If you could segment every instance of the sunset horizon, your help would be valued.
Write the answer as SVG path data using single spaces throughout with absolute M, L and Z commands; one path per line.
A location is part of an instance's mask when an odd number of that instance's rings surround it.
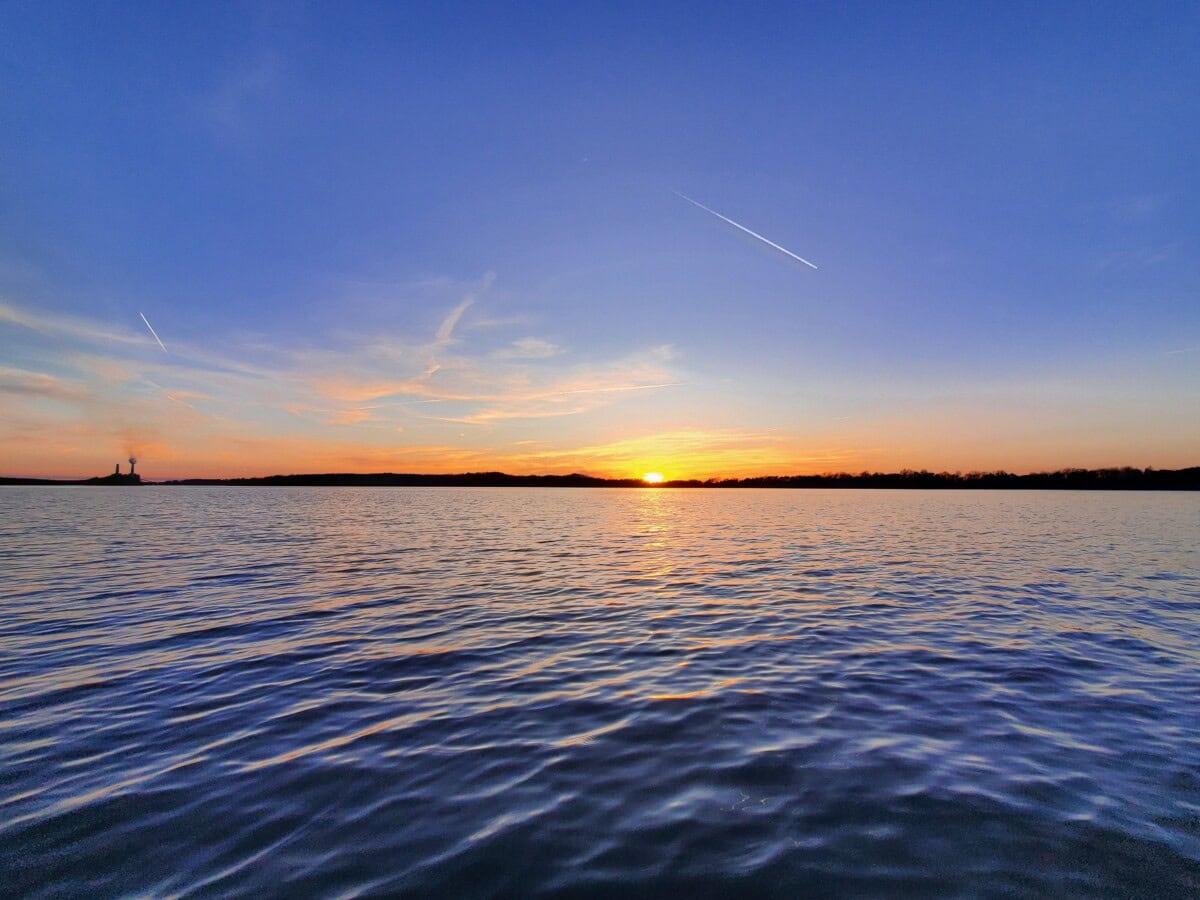
M 485 15 L 470 23 L 427 9 L 411 23 L 427 39 L 398 55 L 388 40 L 409 33 L 396 10 L 364 10 L 344 23 L 360 40 L 354 47 L 325 37 L 322 12 L 293 10 L 279 30 L 242 27 L 232 7 L 200 23 L 164 8 L 103 13 L 46 9 L 13 14 L 37 38 L 6 50 L 18 79 L 5 107 L 14 124 L 0 140 L 9 172 L 0 226 L 0 471 L 51 477 L 86 475 L 104 458 L 136 455 L 164 477 L 265 474 L 282 468 L 367 471 L 483 468 L 624 475 L 666 468 L 674 477 L 909 468 L 1038 471 L 1068 466 L 1191 466 L 1200 453 L 1200 324 L 1192 142 L 1170 97 L 1190 83 L 1156 46 L 1183 38 L 1151 16 L 1137 42 L 1098 75 L 1068 58 L 1107 58 L 1118 32 L 1043 15 L 1073 35 L 1068 57 L 1034 47 L 1007 66 L 980 46 L 1022 46 L 1020 16 L 978 31 L 970 13 L 912 17 L 880 12 L 879 34 L 913 34 L 871 50 L 834 11 L 782 17 L 804 55 L 753 16 L 709 11 L 662 54 L 621 42 L 623 13 L 577 45 L 571 65 L 496 36 L 555 34 L 554 17 Z M 759 90 L 758 69 L 740 57 L 720 79 L 701 62 L 721 46 L 716 19 L 754 46 L 761 65 L 789 73 L 771 93 Z M 45 58 L 69 21 L 96 37 L 57 59 L 58 77 L 45 77 Z M 661 91 L 624 90 L 619 105 L 605 101 L 616 73 Z M 161 36 L 121 55 L 107 52 L 144 26 Z M 460 45 L 473 50 L 447 70 L 441 54 Z M 1110 111 L 1137 110 L 1138 129 Z M 1029 91 L 1043 77 L 1056 91 Z
M 90 477 L 105 458 L 136 456 L 158 477 L 254 477 L 287 471 L 509 471 L 515 474 L 588 474 L 603 477 L 633 477 L 657 469 L 672 479 L 897 470 L 1038 472 L 1070 467 L 1188 467 L 1198 458 L 1195 418 L 1177 413 L 1197 401 L 1191 390 L 1170 405 L 1171 387 L 1162 383 L 1150 407 L 1124 387 L 1091 382 L 1088 391 L 1111 390 L 1114 398 L 1104 409 L 1070 399 L 1079 388 L 1022 381 L 984 386 L 988 407 L 962 398 L 962 385 L 920 402 L 897 400 L 893 411 L 882 398 L 896 386 L 874 386 L 869 411 L 815 417 L 805 431 L 780 425 L 791 404 L 738 416 L 740 393 L 733 384 L 696 373 L 673 345 L 650 346 L 604 366 L 552 361 L 566 354 L 532 342 L 471 355 L 463 345 L 476 339 L 471 316 L 483 302 L 469 291 L 444 316 L 427 341 L 396 347 L 378 338 L 339 338 L 340 349 L 290 351 L 247 336 L 221 338 L 218 351 L 177 340 L 164 352 L 153 335 L 113 316 L 103 320 L 74 315 L 44 313 L 0 301 L 0 328 L 21 341 L 22 355 L 46 360 L 41 366 L 0 366 L 9 414 L 0 437 L 5 475 L 48 478 Z M 1136 361 L 1145 374 L 1186 365 L 1187 354 L 1168 354 Z M 825 403 L 832 388 L 815 391 L 801 406 Z M 407 378 L 387 377 L 397 367 L 419 370 Z M 241 343 L 248 347 L 245 357 L 229 350 Z M 762 427 L 737 426 L 749 417 Z
M 110 474 L 71 478 L 0 475 L 0 486 L 21 484 L 182 486 L 197 485 L 420 487 L 598 487 L 681 488 L 770 487 L 793 488 L 942 488 L 999 489 L 1200 490 L 1200 466 L 1172 468 L 1117 466 L 1088 468 L 1073 467 L 1027 472 L 1004 470 L 936 470 L 907 468 L 891 471 L 770 472 L 703 477 L 670 476 L 656 470 L 636 475 L 601 475 L 579 471 L 563 472 L 507 472 L 493 468 L 459 471 L 400 472 L 394 471 L 351 472 L 347 471 L 278 471 L 260 475 L 146 477 L 145 472 L 134 470 L 138 460 L 131 456 L 125 469 L 119 461 Z
M 881 3 L 673 0 L 435 2 L 14 0 L 0 3 L 0 866 L 5 897 L 377 897 L 509 900 L 1062 896 L 1195 898 L 1200 871 L 1200 5 L 1177 0 Z
M 445 466 L 372 468 L 322 468 L 314 466 L 284 466 L 265 464 L 247 469 L 229 470 L 199 466 L 192 468 L 155 466 L 153 457 L 139 457 L 138 472 L 146 483 L 202 479 L 225 481 L 283 476 L 290 477 L 400 475 L 447 477 L 478 474 L 498 474 L 520 477 L 561 477 L 575 475 L 604 480 L 644 480 L 648 470 L 637 467 L 604 470 L 575 467 L 544 468 L 496 465 L 484 458 L 465 468 L 450 468 Z M 716 481 L 744 479 L 822 476 L 857 476 L 863 474 L 897 474 L 907 472 L 960 475 L 1002 473 L 1020 476 L 1070 471 L 1109 471 L 1124 470 L 1177 471 L 1200 467 L 1200 460 L 1175 465 L 1115 463 L 1088 465 L 1056 465 L 1021 468 L 1002 466 L 983 467 L 904 465 L 881 467 L 787 467 L 737 468 L 715 472 L 696 472 L 671 466 L 658 466 L 659 482 Z M 2 471 L 0 478 L 76 481 L 111 473 L 114 462 L 124 472 L 129 471 L 128 460 L 118 454 L 110 458 L 107 465 L 97 456 L 95 465 L 86 470 L 22 471 Z

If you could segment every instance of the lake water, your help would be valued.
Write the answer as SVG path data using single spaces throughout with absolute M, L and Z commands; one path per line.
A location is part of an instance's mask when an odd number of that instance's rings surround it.
M 0 488 L 0 892 L 10 896 L 147 894 L 680 897 L 974 895 L 1197 896 L 1200 881 L 1200 494 L 1141 493 L 228 488 Z

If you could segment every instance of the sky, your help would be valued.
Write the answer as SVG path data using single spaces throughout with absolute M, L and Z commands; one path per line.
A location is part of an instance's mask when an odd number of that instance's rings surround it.
M 1200 463 L 1200 8 L 1195 3 L 603 3 L 212 4 L 4 2 L 0 10 L 0 475 L 90 477 L 135 454 L 145 478 L 245 476 L 293 472 L 511 472 L 695 478 L 912 468 L 1022 471 L 1127 465 L 1172 468 Z M 810 268 L 679 197 L 682 193 L 818 266 Z

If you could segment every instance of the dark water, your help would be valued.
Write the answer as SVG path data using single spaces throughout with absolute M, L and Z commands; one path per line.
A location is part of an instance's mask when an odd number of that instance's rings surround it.
M 228 895 L 613 896 L 1198 895 L 1200 873 L 1200 496 L 1170 494 L 392 489 L 3 489 L 0 496 L 0 892 L 9 895 Z

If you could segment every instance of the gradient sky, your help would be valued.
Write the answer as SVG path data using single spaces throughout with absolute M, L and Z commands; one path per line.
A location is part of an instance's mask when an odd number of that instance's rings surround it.
M 703 4 L 81 4 L 5 2 L 0 8 L 0 474 L 68 477 L 101 474 L 133 452 L 147 478 L 327 471 L 515 471 L 687 477 L 915 468 L 1036 470 L 1072 466 L 1200 464 L 1200 7 L 1193 3 Z M 678 198 L 679 190 L 819 265 L 813 271 Z M 138 314 L 152 322 L 169 352 L 156 345 Z

